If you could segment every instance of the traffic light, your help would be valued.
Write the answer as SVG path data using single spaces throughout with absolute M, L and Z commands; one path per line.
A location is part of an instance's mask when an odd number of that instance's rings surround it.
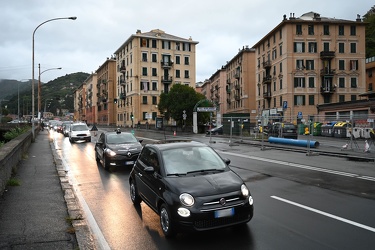
M 115 105 L 117 103 L 117 99 L 115 97 L 114 101 Z
M 134 120 L 134 116 L 132 112 L 131 115 L 131 120 Z

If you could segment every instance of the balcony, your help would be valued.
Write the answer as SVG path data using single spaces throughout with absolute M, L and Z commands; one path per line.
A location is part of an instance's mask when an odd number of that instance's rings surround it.
M 231 93 L 231 89 L 228 85 L 226 88 L 226 92 L 229 93 Z
M 240 85 L 239 84 L 235 84 L 235 89 L 238 90 L 240 89 Z
M 126 99 L 126 97 L 124 93 L 120 93 L 119 99 L 124 100 Z
M 263 77 L 263 84 L 266 84 L 271 83 L 272 77 L 269 75 L 265 76 L 267 77 Z
M 231 83 L 230 78 L 227 78 L 226 83 L 229 84 Z
M 271 97 L 271 92 L 264 92 L 263 94 L 263 98 L 270 99 Z
M 240 73 L 238 72 L 237 71 L 234 75 L 235 78 L 238 79 L 240 78 Z
M 120 79 L 120 85 L 125 85 L 126 83 L 125 79 Z
M 126 68 L 125 65 L 121 65 L 120 69 L 119 69 L 121 73 L 125 73 L 126 72 Z
M 168 62 L 161 61 L 161 67 L 164 68 L 171 68 L 173 64 L 173 62 L 167 61 Z
M 331 95 L 336 91 L 336 87 L 334 86 L 331 85 L 333 84 L 328 84 L 330 85 L 322 86 L 321 87 L 321 94 L 324 95 Z
M 335 74 L 335 69 L 323 68 L 325 69 L 321 69 L 320 71 L 320 75 L 323 76 L 332 76 L 332 78 Z
M 241 95 L 235 95 L 234 97 L 236 101 L 239 101 L 241 99 L 240 96 Z
M 323 59 L 331 59 L 335 57 L 335 51 L 321 51 L 320 54 L 320 58 Z
M 263 68 L 271 68 L 272 64 L 271 66 L 271 62 L 272 61 L 268 60 L 264 62 L 263 63 Z
M 173 79 L 171 76 L 162 76 L 161 81 L 163 84 L 171 84 Z

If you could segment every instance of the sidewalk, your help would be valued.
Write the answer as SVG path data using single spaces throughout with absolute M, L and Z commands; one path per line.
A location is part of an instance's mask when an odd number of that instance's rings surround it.
M 64 171 L 60 168 L 61 164 L 56 163 L 54 157 L 53 146 L 49 139 L 48 131 L 44 130 L 37 135 L 34 143 L 32 143 L 26 156 L 19 164 L 18 173 L 13 177 L 20 182 L 20 186 L 8 186 L 2 197 L 0 197 L 0 250 L 11 249 L 94 249 L 90 235 L 87 236 L 87 231 L 83 229 L 85 226 L 81 215 L 79 206 L 75 199 L 74 192 L 70 186 Z

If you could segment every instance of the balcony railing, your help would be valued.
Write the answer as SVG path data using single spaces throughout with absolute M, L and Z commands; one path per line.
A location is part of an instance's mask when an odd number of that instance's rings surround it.
M 272 61 L 268 60 L 264 62 L 263 63 L 263 67 L 266 68 L 270 68 L 271 66 L 271 62 Z
M 267 77 L 263 77 L 263 84 L 271 83 L 272 77 L 269 75 L 265 76 Z
M 172 82 L 173 78 L 170 76 L 162 76 L 162 80 L 161 78 L 162 83 L 167 84 L 173 83 Z
M 335 75 L 336 70 L 334 69 L 324 68 L 326 69 L 321 69 L 320 74 L 322 76 L 331 76 Z
M 335 51 L 321 51 L 320 54 L 320 58 L 323 59 L 330 59 L 335 57 Z
M 264 92 L 263 95 L 263 97 L 268 99 L 271 98 L 271 92 Z
M 161 64 L 162 68 L 170 68 L 173 64 L 174 63 L 170 61 L 166 61 L 168 62 L 161 61 Z

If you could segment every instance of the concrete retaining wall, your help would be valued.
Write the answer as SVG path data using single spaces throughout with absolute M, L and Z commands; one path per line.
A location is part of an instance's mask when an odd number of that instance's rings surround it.
M 7 143 L 3 145 L 0 149 L 0 195 L 2 195 L 6 187 L 8 181 L 12 175 L 12 173 L 17 173 L 18 165 L 23 156 L 27 153 L 30 145 L 32 141 L 32 133 L 30 129 L 29 131 L 13 139 Z

